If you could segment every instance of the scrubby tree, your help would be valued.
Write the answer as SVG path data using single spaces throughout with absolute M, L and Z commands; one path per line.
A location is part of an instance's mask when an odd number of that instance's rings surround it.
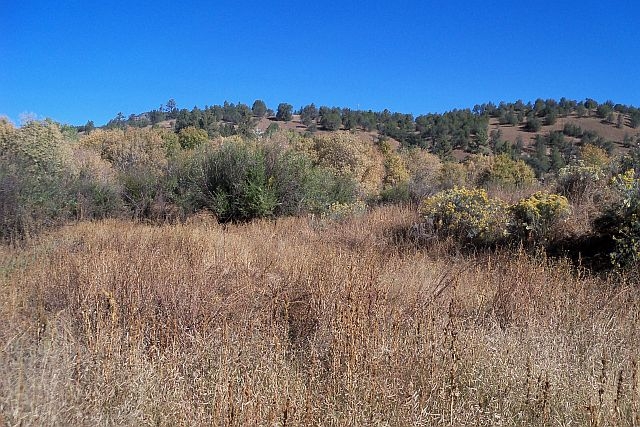
M 320 123 L 323 128 L 330 131 L 334 131 L 340 129 L 342 122 L 341 113 L 339 108 L 321 107 L 319 111 L 320 117 Z
M 527 118 L 526 127 L 525 125 L 526 130 L 530 131 L 531 132 L 537 132 L 539 131 L 541 127 L 541 123 L 539 117 L 538 119 L 535 115 L 531 115 Z
M 292 115 L 293 107 L 291 104 L 285 103 L 279 103 L 276 115 L 276 120 L 281 121 L 291 121 L 292 119 Z
M 597 108 L 598 108 L 598 103 L 594 100 L 590 98 L 587 98 L 584 102 L 584 106 L 587 110 L 587 113 L 589 117 L 591 115 L 591 111 Z
M 319 114 L 317 107 L 313 103 L 305 106 L 301 109 L 301 121 L 305 126 L 309 126 L 318 118 Z
M 267 107 L 264 101 L 260 100 L 255 100 L 253 104 L 251 109 L 254 116 L 259 117 L 264 117 L 267 111 Z

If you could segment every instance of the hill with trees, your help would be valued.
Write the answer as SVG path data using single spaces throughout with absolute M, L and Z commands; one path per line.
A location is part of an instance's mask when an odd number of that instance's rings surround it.
M 471 109 L 424 115 L 354 110 L 310 104 L 297 109 L 282 102 L 273 111 L 260 99 L 249 105 L 228 103 L 186 110 L 172 100 L 152 111 L 129 115 L 119 114 L 103 126 L 73 126 L 48 120 L 31 120 L 18 126 L 0 118 L 0 365 L 0 424 L 17 425 L 499 425 L 639 425 L 640 417 L 638 348 L 640 344 L 640 148 L 637 107 L 565 99 L 479 105 Z

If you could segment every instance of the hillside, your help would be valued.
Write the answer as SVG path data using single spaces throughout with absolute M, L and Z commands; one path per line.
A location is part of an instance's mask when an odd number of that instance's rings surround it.
M 640 424 L 638 347 L 640 343 L 640 150 L 637 140 L 616 141 L 636 124 L 635 108 L 606 105 L 595 119 L 595 107 L 581 117 L 568 102 L 557 116 L 553 101 L 532 106 L 513 104 L 415 117 L 392 112 L 356 112 L 320 109 L 318 117 L 254 115 L 247 106 L 230 105 L 170 112 L 151 126 L 142 116 L 95 129 L 34 120 L 18 127 L 0 118 L 0 319 L 0 425 L 355 425 L 575 425 L 632 426 Z M 531 130 L 532 123 L 552 118 L 556 123 Z M 617 113 L 627 120 L 617 129 Z

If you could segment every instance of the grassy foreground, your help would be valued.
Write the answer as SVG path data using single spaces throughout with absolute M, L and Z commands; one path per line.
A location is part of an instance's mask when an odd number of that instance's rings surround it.
M 365 215 L 337 222 L 308 218 L 290 218 L 223 227 L 204 217 L 183 225 L 151 226 L 113 220 L 76 224 L 40 237 L 22 249 L 0 247 L 0 425 L 321 425 L 325 426 L 514 425 L 558 425 L 631 426 L 640 425 L 640 369 L 638 362 L 640 343 L 640 293 L 637 284 L 592 277 L 562 262 L 511 251 L 480 255 L 454 255 L 446 242 L 419 246 L 406 236 L 416 214 L 399 208 L 379 208 Z

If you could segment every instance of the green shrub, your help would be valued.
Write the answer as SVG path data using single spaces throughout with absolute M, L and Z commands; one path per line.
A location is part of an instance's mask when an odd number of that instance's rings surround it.
M 612 185 L 619 195 L 619 201 L 605 211 L 601 217 L 596 220 L 594 227 L 601 233 L 610 234 L 614 242 L 615 249 L 609 255 L 615 267 L 629 267 L 637 264 L 640 259 L 640 180 L 632 168 L 624 173 L 616 176 L 612 179 Z
M 419 212 L 428 224 L 437 234 L 451 236 L 466 242 L 477 244 L 490 244 L 498 242 L 507 236 L 507 207 L 505 203 L 499 200 L 489 198 L 485 190 L 480 189 L 455 188 L 440 192 L 431 197 L 425 198 L 420 207 Z
M 537 192 L 529 197 L 521 200 L 510 208 L 512 216 L 512 220 L 509 228 L 512 235 L 519 238 L 540 243 L 545 242 L 550 238 L 554 226 L 569 215 L 570 211 L 569 203 L 566 197 L 556 194 L 551 194 L 544 192 Z
M 265 161 L 263 153 L 250 149 L 246 144 L 224 143 L 219 149 L 207 152 L 202 159 L 199 181 L 201 204 L 216 214 L 220 221 L 249 220 L 254 218 L 273 215 L 277 204 L 277 197 L 274 189 L 273 180 L 268 177 L 265 167 Z

